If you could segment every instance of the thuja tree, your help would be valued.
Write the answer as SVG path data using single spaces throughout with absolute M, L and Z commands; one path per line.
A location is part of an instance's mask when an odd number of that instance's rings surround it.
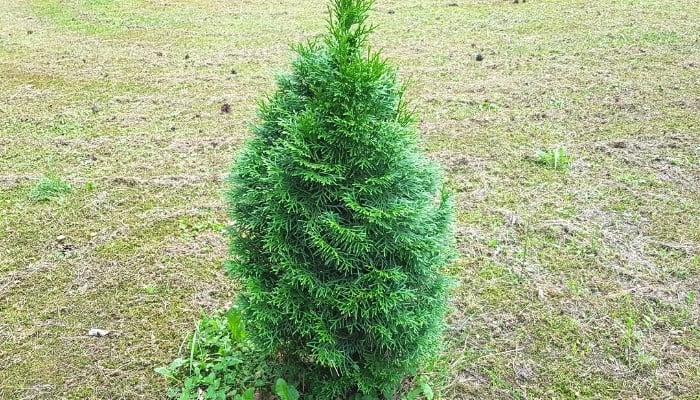
M 449 198 L 441 189 L 439 169 L 419 151 L 413 118 L 402 99 L 403 87 L 397 83 L 395 70 L 366 45 L 372 27 L 366 24 L 372 0 L 333 0 L 325 37 L 295 47 L 296 56 L 290 72 L 277 77 L 277 91 L 260 104 L 259 123 L 252 127 L 254 137 L 246 143 L 233 166 L 227 193 L 232 221 L 229 270 L 244 284 L 239 301 L 252 342 L 281 360 L 291 378 L 316 399 L 390 396 L 397 388 L 402 378 L 413 373 L 435 351 L 441 334 L 446 304 L 446 277 L 439 272 L 452 256 Z

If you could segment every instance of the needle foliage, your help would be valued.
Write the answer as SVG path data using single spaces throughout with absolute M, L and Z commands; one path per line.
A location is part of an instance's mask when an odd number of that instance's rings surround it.
M 239 153 L 231 171 L 227 196 L 231 215 L 229 271 L 244 285 L 239 301 L 252 342 L 282 360 L 291 379 L 317 399 L 390 397 L 396 390 L 402 378 L 413 373 L 427 357 L 433 355 L 441 335 L 446 305 L 447 280 L 440 270 L 454 254 L 449 226 L 452 214 L 448 195 L 442 189 L 439 168 L 419 151 L 414 120 L 403 99 L 404 88 L 397 82 L 395 70 L 376 52 L 370 50 L 366 41 L 373 27 L 366 23 L 373 0 L 332 0 L 326 36 L 294 47 L 296 58 L 292 61 L 291 72 L 277 77 L 277 90 L 259 105 L 259 122 L 252 127 L 253 136 Z

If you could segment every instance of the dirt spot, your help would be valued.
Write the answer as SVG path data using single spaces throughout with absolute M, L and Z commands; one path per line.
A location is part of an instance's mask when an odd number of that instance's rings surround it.
M 0 276 L 0 297 L 11 289 L 22 284 L 24 281 L 30 281 L 34 275 L 51 269 L 55 267 L 55 263 L 44 260 L 39 261 L 31 264 L 26 267 L 15 270 Z
M 481 256 L 488 253 L 489 250 L 486 245 L 489 233 L 477 228 L 460 225 L 454 228 L 454 232 L 455 239 L 459 251 L 463 256 L 472 257 Z
M 0 189 L 7 190 L 11 189 L 21 184 L 38 179 L 38 175 L 16 175 L 10 174 L 8 175 L 0 175 Z
M 170 242 L 163 250 L 163 254 L 173 257 L 179 257 L 200 256 L 213 253 L 222 259 L 225 258 L 226 250 L 226 239 L 221 232 L 207 231 L 199 234 L 192 238 L 184 239 L 173 237 L 169 240 Z
M 627 142 L 623 141 L 614 141 L 610 142 L 610 147 L 614 148 L 619 149 L 627 148 Z
M 111 183 L 115 185 L 118 185 L 132 187 L 136 186 L 141 182 L 138 179 L 129 177 L 117 177 L 111 179 Z
M 517 379 L 521 381 L 530 381 L 536 378 L 536 374 L 534 370 L 529 366 L 525 366 L 521 367 L 516 367 L 515 374 Z
M 226 178 L 227 174 L 199 173 L 201 174 L 191 174 L 169 175 L 147 178 L 125 177 L 118 177 L 110 179 L 111 184 L 122 185 L 130 187 L 141 186 L 172 187 L 195 186 L 214 183 L 220 183 Z
M 222 296 L 217 290 L 213 289 L 209 289 L 207 290 L 199 291 L 193 295 L 192 304 L 193 308 L 198 309 L 206 310 L 206 312 L 210 313 L 217 309 L 222 308 L 222 303 L 221 298 L 226 296 Z
M 447 150 L 429 153 L 429 157 L 437 162 L 446 169 L 451 172 L 468 170 L 472 171 L 477 170 L 485 170 L 488 164 L 486 160 L 479 157 L 475 157 L 459 152 Z
M 678 165 L 675 165 L 674 161 L 668 159 L 664 160 L 663 159 L 654 164 L 656 171 L 656 178 L 662 181 L 672 183 L 679 186 L 691 189 L 695 188 L 695 192 L 700 191 L 700 170 L 689 171 Z
M 638 167 L 638 170 L 644 170 L 654 174 L 659 181 L 671 183 L 686 190 L 690 189 L 696 191 L 700 188 L 700 169 L 683 165 L 685 159 L 692 156 L 696 150 L 693 149 L 692 140 L 688 137 L 680 135 L 674 135 L 658 138 L 619 139 L 595 143 L 594 148 L 607 156 L 617 158 L 629 166 Z

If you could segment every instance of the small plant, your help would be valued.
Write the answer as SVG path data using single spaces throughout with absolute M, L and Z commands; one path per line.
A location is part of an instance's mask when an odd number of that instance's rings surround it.
M 282 378 L 278 378 L 274 386 L 274 391 L 278 396 L 280 400 L 297 400 L 299 397 L 299 393 L 296 388 L 290 385 Z
M 151 284 L 147 284 L 143 286 L 143 289 L 147 294 L 151 295 L 155 294 L 157 292 L 157 288 L 155 285 Z
M 635 320 L 631 317 L 626 317 L 624 321 L 625 324 L 624 333 L 621 339 L 621 343 L 623 347 L 622 359 L 626 362 L 629 367 L 639 370 L 649 369 L 654 368 L 658 365 L 658 361 L 656 357 L 646 352 L 642 346 L 643 332 L 636 328 Z
M 563 147 L 558 146 L 553 149 L 537 149 L 535 156 L 534 161 L 539 164 L 552 168 L 555 170 L 567 170 L 571 164 L 572 158 Z
M 251 400 L 262 399 L 299 400 L 301 396 L 295 385 L 289 383 L 280 375 L 284 368 L 275 358 L 256 350 L 254 345 L 247 336 L 240 311 L 235 307 L 227 311 L 219 311 L 210 316 L 203 316 L 192 334 L 187 337 L 178 357 L 167 366 L 155 368 L 155 372 L 164 376 L 168 381 L 169 386 L 166 396 L 171 399 L 186 400 Z M 413 389 L 399 397 L 400 400 L 416 400 L 421 394 L 425 400 L 431 400 L 435 397 L 430 386 L 421 379 Z M 363 395 L 350 396 L 354 400 L 378 400 L 377 396 Z M 322 400 L 326 397 L 309 394 L 303 399 L 314 400 Z
M 29 194 L 30 199 L 35 202 L 48 202 L 54 199 L 59 198 L 65 194 L 69 193 L 71 191 L 71 187 L 69 184 L 57 177 L 51 176 L 42 176 L 32 189 Z
M 404 396 L 401 397 L 401 400 L 415 400 L 421 393 L 426 400 L 433 400 L 434 394 L 431 387 L 427 383 L 423 382 L 419 382 L 418 387 L 417 387 Z
M 166 377 L 170 386 L 168 393 L 169 398 L 184 400 L 252 400 L 256 390 L 266 387 L 273 379 L 275 362 L 264 357 L 247 339 L 240 312 L 236 307 L 224 312 L 220 312 L 202 318 L 192 335 L 188 337 L 179 357 L 168 366 L 156 368 L 155 371 Z

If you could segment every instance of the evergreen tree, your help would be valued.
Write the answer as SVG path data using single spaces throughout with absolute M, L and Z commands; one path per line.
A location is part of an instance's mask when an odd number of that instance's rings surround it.
M 278 90 L 259 105 L 259 123 L 252 127 L 254 136 L 244 146 L 232 168 L 227 195 L 232 219 L 229 270 L 244 285 L 239 301 L 253 343 L 279 358 L 302 390 L 320 399 L 352 398 L 356 394 L 375 396 L 394 394 L 402 378 L 414 372 L 425 358 L 434 354 L 442 330 L 446 305 L 447 280 L 439 271 L 454 255 L 450 230 L 451 209 L 448 196 L 441 190 L 439 169 L 419 151 L 414 121 L 402 98 L 404 88 L 397 83 L 395 70 L 367 46 L 367 36 L 374 28 L 365 23 L 373 0 L 332 0 L 326 37 L 293 47 L 296 53 L 291 72 L 277 77 Z

